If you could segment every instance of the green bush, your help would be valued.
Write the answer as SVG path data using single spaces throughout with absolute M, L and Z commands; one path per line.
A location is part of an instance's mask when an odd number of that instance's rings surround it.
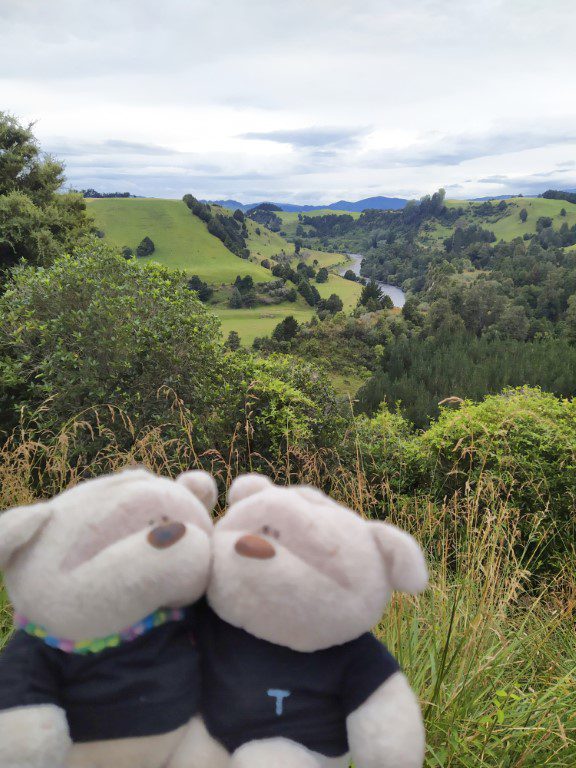
M 533 388 L 506 389 L 502 394 L 488 397 L 476 404 L 466 401 L 456 410 L 444 407 L 439 418 L 417 439 L 422 461 L 428 468 L 432 490 L 439 496 L 477 486 L 481 478 L 484 484 L 489 480 L 498 490 L 501 497 L 509 500 L 525 516 L 547 515 L 555 522 L 565 525 L 572 521 L 576 496 L 576 403 Z

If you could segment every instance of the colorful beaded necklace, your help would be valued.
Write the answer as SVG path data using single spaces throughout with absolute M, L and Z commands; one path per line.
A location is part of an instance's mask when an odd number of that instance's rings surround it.
M 14 623 L 16 627 L 41 640 L 49 646 L 65 652 L 83 655 L 93 653 L 98 653 L 106 649 L 117 647 L 123 643 L 132 641 L 142 636 L 151 630 L 169 622 L 180 621 L 184 618 L 185 613 L 183 609 L 158 609 L 135 624 L 117 633 L 106 637 L 89 640 L 75 641 L 60 638 L 50 635 L 48 631 L 19 614 L 15 614 Z

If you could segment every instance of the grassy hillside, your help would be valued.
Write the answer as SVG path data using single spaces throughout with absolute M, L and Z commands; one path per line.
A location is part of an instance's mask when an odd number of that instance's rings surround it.
M 282 220 L 283 226 L 283 230 L 288 237 L 296 237 L 296 229 L 299 222 L 298 215 L 313 217 L 325 215 L 351 215 L 355 220 L 360 216 L 359 212 L 338 211 L 329 209 L 319 209 L 319 210 L 307 212 L 302 214 L 295 212 L 289 212 L 279 211 L 275 214 Z
M 93 215 L 98 228 L 104 231 L 106 240 L 117 247 L 128 246 L 134 250 L 145 235 L 153 240 L 156 250 L 148 260 L 157 261 L 169 267 L 181 269 L 191 274 L 198 274 L 201 279 L 213 284 L 233 282 L 238 274 L 249 274 L 257 281 L 263 282 L 269 280 L 271 273 L 254 263 L 240 259 L 229 251 L 220 240 L 209 233 L 204 223 L 190 212 L 183 202 L 176 200 L 144 199 L 99 199 L 87 201 L 89 212 Z
M 154 254 L 146 260 L 157 261 L 167 266 L 194 274 L 211 284 L 231 284 L 237 276 L 251 275 L 256 282 L 266 282 L 273 279 L 271 272 L 253 261 L 242 260 L 230 252 L 221 241 L 209 233 L 204 222 L 192 214 L 182 201 L 174 200 L 146 199 L 120 199 L 88 200 L 89 210 L 94 217 L 97 227 L 105 233 L 105 239 L 119 248 L 129 245 L 134 251 L 144 236 L 150 236 L 156 246 Z M 270 307 L 258 307 L 251 309 L 231 309 L 225 305 L 215 304 L 210 307 L 221 319 L 223 332 L 226 337 L 230 330 L 237 330 L 244 345 L 250 345 L 256 336 L 268 335 L 285 316 L 294 315 L 299 322 L 309 321 L 315 312 L 300 297 L 295 304 L 287 302 Z M 249 236 L 248 245 L 252 256 L 256 261 L 294 254 L 294 246 L 281 236 L 246 218 Z M 315 284 L 324 299 L 335 293 L 341 297 L 346 311 L 354 307 L 361 292 L 361 285 L 331 274 L 328 283 Z M 330 268 L 345 262 L 346 255 L 308 249 L 303 249 L 298 259 Z M 231 211 L 223 208 L 219 211 L 226 215 L 232 215 Z M 281 214 L 293 218 L 297 223 L 297 214 Z
M 558 230 L 563 223 L 567 223 L 570 227 L 576 224 L 576 205 L 565 201 L 540 198 L 528 198 L 518 197 L 505 200 L 507 207 L 505 213 L 492 216 L 478 216 L 473 214 L 473 207 L 480 207 L 483 203 L 452 200 L 445 202 L 448 207 L 462 207 L 467 211 L 458 224 L 463 225 L 478 224 L 487 229 L 493 231 L 498 240 L 510 241 L 527 233 L 535 233 L 537 221 L 540 217 L 549 217 L 553 219 L 553 228 Z M 437 226 L 433 234 L 439 238 L 444 238 L 450 236 L 451 228 Z M 525 223 L 520 220 L 519 214 L 524 207 L 529 215 Z M 566 216 L 560 216 L 563 208 L 566 212 Z
M 276 326 L 280 322 L 286 317 L 292 315 L 300 323 L 308 322 L 312 317 L 314 313 L 313 309 L 300 299 L 296 303 L 287 302 L 271 306 L 261 306 L 250 309 L 233 309 L 222 306 L 211 307 L 221 321 L 223 335 L 226 337 L 230 331 L 235 330 L 239 335 L 243 346 L 250 346 L 256 337 L 269 336 Z
M 226 337 L 231 330 L 237 331 L 244 346 L 250 346 L 255 338 L 270 335 L 276 326 L 281 320 L 290 315 L 294 316 L 299 323 L 308 322 L 314 314 L 314 310 L 299 296 L 296 302 L 284 302 L 280 304 L 269 306 L 260 306 L 248 309 L 231 309 L 227 306 L 217 305 L 211 305 L 210 309 L 221 319 L 223 333 Z M 346 280 L 337 275 L 331 274 L 328 281 L 322 284 L 313 283 L 318 290 L 322 298 L 327 298 L 335 292 L 342 300 L 346 311 L 351 310 L 356 304 L 362 289 L 359 283 Z

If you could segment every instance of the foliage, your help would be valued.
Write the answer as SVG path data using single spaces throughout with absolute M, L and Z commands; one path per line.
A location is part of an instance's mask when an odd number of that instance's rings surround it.
M 239 334 L 235 331 L 231 330 L 228 335 L 225 345 L 226 348 L 232 351 L 238 350 L 241 346 L 241 342 Z
M 216 393 L 220 387 L 225 397 L 227 385 L 217 342 L 218 328 L 216 319 L 209 315 L 192 292 L 186 290 L 183 276 L 155 265 L 140 265 L 117 256 L 104 246 L 95 245 L 73 256 L 60 257 L 49 269 L 16 268 L 0 304 L 3 324 L 0 330 L 1 396 L 3 423 L 14 419 L 18 408 L 37 406 L 47 398 L 51 399 L 50 406 L 41 416 L 42 423 L 57 426 L 89 404 L 107 404 L 126 409 L 137 423 L 152 423 L 167 416 L 169 405 L 159 402 L 157 394 L 161 387 L 175 388 L 194 411 L 200 434 L 213 416 Z
M 572 192 L 568 192 L 553 190 L 548 190 L 542 194 L 542 197 L 548 199 L 565 200 L 571 203 L 576 204 L 576 193 Z
M 261 204 L 247 212 L 246 216 L 255 222 L 262 225 L 273 232 L 279 232 L 282 228 L 282 219 L 274 212 L 282 210 L 272 204 Z
M 326 299 L 322 299 L 318 302 L 317 307 L 319 314 L 326 313 L 335 314 L 342 311 L 344 307 L 343 303 L 341 299 L 338 295 L 333 293 Z
M 299 325 L 295 318 L 290 315 L 283 319 L 275 328 L 272 334 L 272 338 L 279 342 L 292 340 L 297 334 L 299 329 Z
M 205 222 L 193 215 L 181 200 L 164 200 L 148 198 L 126 199 L 101 199 L 89 201 L 87 205 L 99 228 L 105 231 L 106 242 L 120 250 L 125 244 L 134 250 L 146 231 L 155 243 L 155 251 L 151 259 L 167 267 L 188 272 L 211 285 L 233 282 L 240 268 L 260 281 L 269 280 L 269 273 L 258 264 L 248 261 L 243 261 L 241 268 L 237 256 L 229 251 L 219 239 L 208 232 Z
M 573 525 L 572 516 L 576 499 L 576 402 L 560 399 L 538 389 L 523 387 L 494 396 L 489 396 L 479 403 L 464 402 L 456 411 L 449 408 L 443 409 L 438 419 L 420 438 L 420 447 L 433 475 L 433 487 L 439 496 L 469 487 L 475 488 L 481 477 L 492 482 L 499 493 L 526 516 L 553 515 L 555 523 Z
M 23 259 L 33 264 L 48 264 L 63 250 L 68 250 L 82 237 L 89 233 L 90 224 L 82 197 L 76 194 L 61 195 L 56 193 L 63 182 L 63 165 L 41 151 L 32 131 L 32 126 L 25 127 L 19 124 L 15 118 L 0 111 L 0 269 L 8 267 Z
M 425 339 L 416 331 L 410 338 L 396 320 L 394 328 L 400 333 L 387 341 L 383 333 L 385 343 L 376 373 L 357 393 L 358 407 L 361 412 L 373 413 L 384 399 L 390 404 L 399 402 L 405 416 L 418 427 L 423 428 L 439 413 L 439 402 L 450 396 L 478 400 L 488 393 L 496 394 L 504 388 L 525 385 L 538 386 L 559 396 L 576 396 L 576 350 L 567 341 L 559 339 L 542 339 L 520 344 L 512 339 L 495 339 L 471 337 L 455 324 L 455 317 L 448 312 L 440 310 L 434 334 Z M 434 319 L 429 315 L 427 324 Z
M 523 768 L 547 765 L 557 768 L 572 768 L 576 759 L 576 689 L 574 685 L 576 646 L 574 631 L 574 561 L 566 560 L 545 580 L 534 579 L 534 555 L 522 547 L 518 511 L 486 484 L 485 492 L 464 486 L 463 492 L 441 501 L 427 495 L 399 497 L 382 478 L 367 474 L 362 432 L 367 422 L 358 425 L 357 453 L 342 460 L 337 453 L 304 448 L 279 435 L 282 451 L 265 465 L 266 474 L 279 483 L 311 483 L 330 491 L 333 497 L 369 518 L 386 519 L 415 535 L 427 554 L 431 575 L 429 590 L 417 598 L 395 595 L 377 632 L 400 663 L 422 703 L 427 733 L 426 768 Z M 133 432 L 129 448 L 118 445 L 112 433 L 95 430 L 89 437 L 102 447 L 89 461 L 76 462 L 75 443 L 86 428 L 82 423 L 71 423 L 57 436 L 23 425 L 0 449 L 0 504 L 2 508 L 47 497 L 84 478 L 123 468 L 135 461 L 172 478 L 185 468 L 208 467 L 218 480 L 222 498 L 235 475 L 261 465 L 261 456 L 253 449 L 247 454 L 237 448 L 242 433 L 253 434 L 255 413 L 248 402 L 242 429 L 231 434 L 223 447 L 199 453 L 189 439 L 194 427 L 183 417 L 180 433 L 168 443 L 154 426 Z M 377 431 L 382 449 L 411 438 L 402 422 L 383 413 Z M 0 646 L 10 632 L 10 609 L 0 587 Z M 275 391 L 271 398 L 284 416 L 282 391 Z M 537 545 L 546 546 L 546 530 L 536 528 Z
M 192 213 L 206 223 L 208 231 L 222 242 L 228 250 L 243 259 L 248 259 L 250 254 L 246 244 L 247 232 L 244 217 L 240 218 L 236 214 L 229 216 L 219 213 L 214 213 L 210 204 L 199 202 L 192 194 L 185 194 L 183 200 Z M 243 214 L 240 210 L 236 213 Z
M 154 252 L 155 248 L 153 241 L 146 235 L 142 240 L 138 246 L 136 250 L 136 256 L 139 258 L 143 258 L 149 256 Z
M 212 298 L 214 291 L 208 284 L 200 279 L 198 275 L 192 275 L 187 284 L 189 289 L 195 291 L 202 302 L 208 302 Z

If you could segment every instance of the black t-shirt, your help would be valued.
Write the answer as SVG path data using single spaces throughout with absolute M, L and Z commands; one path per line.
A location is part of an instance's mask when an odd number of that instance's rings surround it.
M 0 710 L 39 704 L 54 704 L 65 710 L 73 742 L 82 742 L 155 735 L 169 732 L 183 725 L 198 712 L 200 685 L 198 653 L 191 635 L 193 616 L 191 612 L 186 622 L 170 622 L 151 630 L 140 638 L 100 652 L 83 655 L 63 652 L 20 630 L 15 633 L 0 655 Z
M 399 669 L 399 665 L 385 647 L 369 632 L 352 642 L 311 653 L 303 653 L 259 639 L 223 621 L 210 608 L 204 607 L 198 626 L 198 638 L 201 655 L 202 677 L 202 699 L 201 708 L 209 733 L 231 752 L 251 740 L 278 737 L 288 738 L 326 757 L 338 757 L 348 752 L 345 718 L 360 706 L 384 682 Z

